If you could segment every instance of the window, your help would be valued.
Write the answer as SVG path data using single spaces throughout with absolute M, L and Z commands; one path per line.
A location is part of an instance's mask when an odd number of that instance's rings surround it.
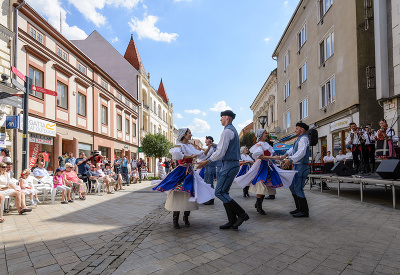
M 77 67 L 80 72 L 84 74 L 86 74 L 86 67 L 79 63 L 78 62 L 78 66 Z
M 125 98 L 125 102 L 128 107 L 130 107 L 131 103 L 128 99 L 129 98 Z
M 66 61 L 68 61 L 68 54 L 63 50 L 59 48 L 57 48 L 57 55 Z
M 329 59 L 334 53 L 334 32 L 331 32 L 325 39 L 324 38 L 320 44 L 320 65 L 323 65 L 327 59 Z
M 307 30 L 306 25 L 304 25 L 300 32 L 299 32 L 297 36 L 298 36 L 298 50 L 302 49 L 301 48 L 305 43 L 307 39 Z
M 286 101 L 286 98 L 290 96 L 290 81 L 288 81 L 284 86 L 284 98 Z
M 158 115 L 161 119 L 161 108 L 159 104 L 158 109 Z
M 154 106 L 153 111 L 156 112 L 156 101 L 154 101 L 153 108 Z
M 134 123 L 132 123 L 132 136 L 135 137 L 136 137 L 136 124 Z
M 153 134 L 156 134 L 156 125 L 154 125 L 154 130 Z
M 324 107 L 335 101 L 335 78 L 329 79 L 326 83 L 321 86 L 321 107 Z
M 80 93 L 78 93 L 78 114 L 82 116 L 86 116 L 86 96 Z
M 284 115 L 284 128 L 286 129 L 290 127 L 290 113 L 288 110 Z
M 271 123 L 275 122 L 274 121 L 274 107 L 272 104 L 270 107 L 271 113 L 270 118 L 271 116 Z
M 308 117 L 308 98 L 304 99 L 301 103 L 300 101 L 300 120 L 304 119 L 304 118 Z
M 102 124 L 107 125 L 108 125 L 108 108 L 106 106 L 102 105 Z
M 319 14 L 321 20 L 322 18 L 328 10 L 333 3 L 333 0 L 320 0 L 319 3 Z
M 39 87 L 43 87 L 43 72 L 40 71 L 35 68 L 30 66 L 29 69 L 29 77 L 31 81 L 31 84 Z M 33 91 L 30 89 L 29 88 L 29 93 L 34 96 L 38 98 L 43 99 L 44 98 L 43 93 L 37 92 L 38 91 Z
M 289 65 L 290 64 L 289 51 L 288 51 L 285 56 L 284 61 L 284 71 L 286 71 L 286 69 Z
M 126 134 L 129 134 L 130 130 L 129 132 L 130 124 L 130 123 L 129 119 L 126 119 L 125 128 L 126 128 L 125 131 L 126 129 Z
M 108 83 L 106 82 L 102 79 L 101 80 L 101 85 L 104 89 L 108 90 Z
M 122 96 L 118 91 L 117 94 L 117 98 L 122 101 Z
M 59 82 L 57 82 L 57 106 L 63 108 L 67 109 L 68 107 L 68 87 L 65 85 Z
M 36 40 L 40 43 L 43 44 L 43 38 L 44 38 L 43 34 L 42 34 L 31 26 L 29 28 L 29 34 Z
M 299 72 L 299 85 L 300 85 L 306 81 L 307 79 L 307 62 L 305 63 L 300 67 Z
M 121 115 L 117 115 L 117 129 L 118 131 L 122 131 L 122 117 Z

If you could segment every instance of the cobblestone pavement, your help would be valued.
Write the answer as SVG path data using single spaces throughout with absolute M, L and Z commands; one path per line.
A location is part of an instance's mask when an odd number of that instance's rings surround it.
M 227 220 L 221 201 L 216 200 L 215 206 L 202 206 L 190 215 L 191 227 L 181 227 L 179 231 L 172 228 L 172 214 L 164 210 L 165 194 L 150 191 L 148 183 L 141 183 L 115 195 L 89 196 L 87 200 L 66 205 L 41 205 L 27 216 L 5 215 L 6 221 L 1 225 L 3 249 L 0 253 L 1 274 L 65 274 L 255 274 L 400 274 L 400 210 L 339 197 L 306 191 L 311 213 L 309 218 L 296 219 L 287 214 L 294 206 L 289 190 L 279 189 L 276 200 L 264 201 L 264 208 L 267 212 L 266 216 L 258 215 L 254 207 L 255 197 L 241 198 L 241 190 L 234 185 L 231 191 L 232 195 L 249 213 L 250 219 L 237 230 L 219 230 L 218 226 Z

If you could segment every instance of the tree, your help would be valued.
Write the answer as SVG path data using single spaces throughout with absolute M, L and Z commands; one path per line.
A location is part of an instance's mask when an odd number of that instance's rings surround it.
M 146 136 L 141 139 L 141 147 L 143 151 L 143 152 L 147 157 L 151 157 L 155 158 L 154 165 L 154 176 L 156 173 L 156 160 L 157 158 L 161 158 L 167 156 L 169 152 L 169 150 L 173 145 L 172 143 L 168 141 L 166 137 L 160 133 L 156 134 L 152 134 L 148 133 Z
M 255 143 L 254 141 L 255 139 L 255 134 L 252 132 L 248 133 L 245 133 L 240 140 L 240 146 L 245 146 L 250 149 Z

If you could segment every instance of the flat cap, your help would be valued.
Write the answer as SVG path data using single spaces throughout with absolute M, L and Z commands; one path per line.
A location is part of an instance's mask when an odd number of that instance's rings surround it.
M 226 110 L 222 112 L 221 113 L 221 117 L 224 116 L 229 116 L 233 118 L 231 119 L 235 119 L 236 115 L 235 113 L 234 113 L 230 110 Z
M 307 131 L 309 128 L 310 127 L 306 124 L 302 122 L 299 122 L 295 125 L 305 129 Z

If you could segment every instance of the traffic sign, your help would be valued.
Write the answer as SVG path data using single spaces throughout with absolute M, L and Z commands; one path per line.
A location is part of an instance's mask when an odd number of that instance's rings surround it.
M 57 96 L 57 92 L 50 90 L 40 87 L 33 85 L 31 85 L 31 90 L 34 91 L 40 92 L 46 94 L 52 95 L 53 96 Z
M 20 84 L 16 79 L 12 78 L 11 77 L 11 82 L 16 88 L 20 89 L 20 90 L 25 92 L 25 88 L 24 85 Z
M 14 107 L 21 108 L 23 107 L 22 102 L 22 98 L 15 96 L 14 96 L 11 94 L 4 92 L 0 92 L 0 96 L 1 102 L 2 104 L 9 105 Z
M 25 82 L 25 75 L 20 72 L 20 71 L 15 68 L 16 67 L 11 66 L 11 68 L 12 72 Z

